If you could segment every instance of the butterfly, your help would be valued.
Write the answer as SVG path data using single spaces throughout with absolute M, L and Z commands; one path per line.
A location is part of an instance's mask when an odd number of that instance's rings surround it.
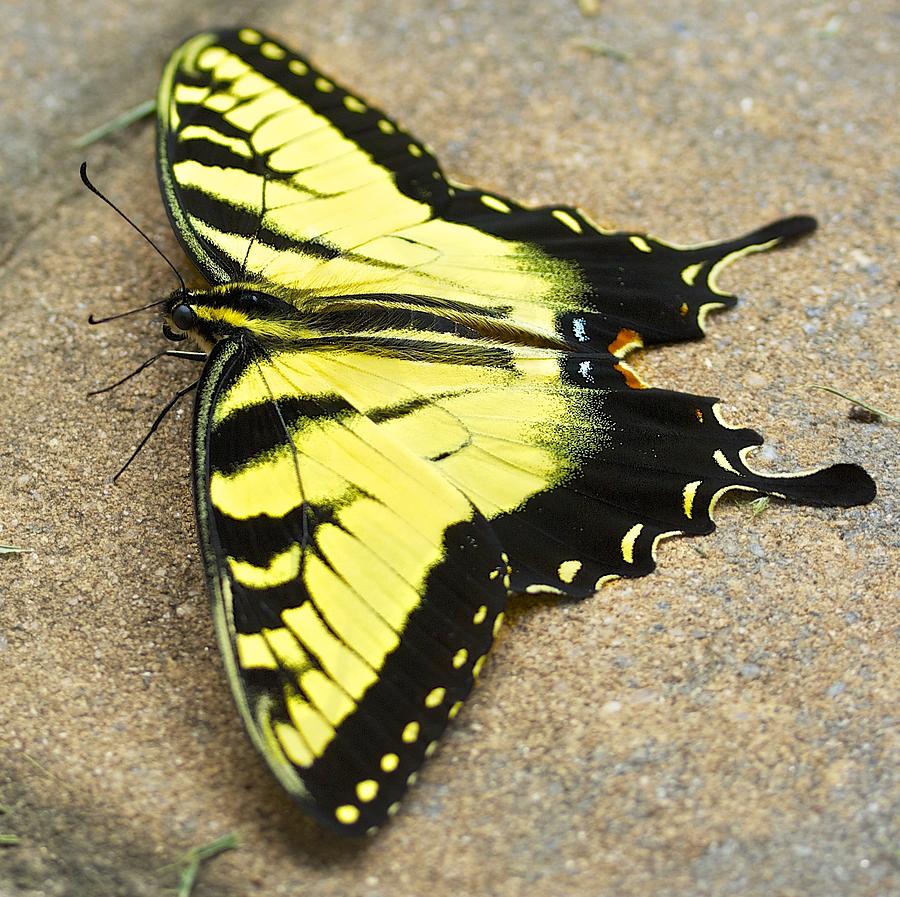
M 165 335 L 193 339 L 207 354 L 194 405 L 193 478 L 198 533 L 225 672 L 249 737 L 283 787 L 320 823 L 345 834 L 371 833 L 396 812 L 403 795 L 472 688 L 500 625 L 509 594 L 525 592 L 585 598 L 612 579 L 649 574 L 660 539 L 709 532 L 715 502 L 731 490 L 768 494 L 811 505 L 853 505 L 871 501 L 876 487 L 862 468 L 841 464 L 798 475 L 762 475 L 747 463 L 761 436 L 725 423 L 715 399 L 649 387 L 625 359 L 637 347 L 702 338 L 706 315 L 736 301 L 716 285 L 721 269 L 743 256 L 782 245 L 816 228 L 810 216 L 789 217 L 736 239 L 682 247 L 639 233 L 605 231 L 572 205 L 534 208 L 447 179 L 427 146 L 281 43 L 251 28 L 199 33 L 177 49 L 166 66 L 158 96 L 158 170 L 165 206 L 181 245 L 212 286 L 175 292 L 165 303 Z

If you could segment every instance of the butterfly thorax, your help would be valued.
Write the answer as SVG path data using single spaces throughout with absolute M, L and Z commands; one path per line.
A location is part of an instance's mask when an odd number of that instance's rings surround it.
M 175 341 L 191 338 L 205 351 L 209 352 L 215 344 L 224 339 L 235 338 L 254 339 L 260 343 L 283 342 L 313 335 L 307 324 L 308 316 L 299 311 L 296 307 L 273 295 L 259 290 L 253 284 L 234 283 L 203 290 L 177 291 L 170 296 L 165 308 L 163 332 L 168 339 Z

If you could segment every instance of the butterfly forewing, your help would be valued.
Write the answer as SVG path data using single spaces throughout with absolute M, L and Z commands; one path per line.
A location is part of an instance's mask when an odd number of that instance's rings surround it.
M 707 311 L 734 302 L 715 285 L 721 267 L 748 252 L 767 248 L 815 228 L 808 217 L 789 219 L 735 241 L 677 248 L 646 235 L 601 232 L 579 210 L 565 205 L 528 209 L 503 196 L 448 184 L 430 151 L 387 116 L 316 70 L 310 62 L 251 28 L 229 32 L 200 34 L 183 45 L 171 58 L 160 89 L 159 172 L 167 207 L 181 242 L 213 282 L 253 279 L 295 302 L 349 295 L 390 294 L 398 306 L 418 308 L 425 296 L 433 309 L 459 303 L 542 332 L 603 350 L 633 333 L 641 344 L 699 338 Z

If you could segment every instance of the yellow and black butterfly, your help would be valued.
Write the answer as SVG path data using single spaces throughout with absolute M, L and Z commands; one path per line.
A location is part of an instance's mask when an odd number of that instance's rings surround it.
M 282 785 L 318 820 L 349 835 L 374 830 L 391 814 L 480 672 L 511 592 L 542 592 L 585 598 L 610 579 L 648 574 L 661 538 L 712 531 L 712 506 L 729 489 L 766 493 L 813 505 L 852 505 L 872 500 L 875 485 L 861 468 L 841 464 L 803 475 L 762 476 L 747 466 L 747 453 L 762 441 L 755 432 L 723 423 L 715 399 L 649 388 L 623 358 L 640 346 L 701 338 L 707 312 L 735 303 L 715 282 L 722 268 L 746 254 L 774 247 L 814 230 L 814 219 L 794 216 L 729 241 L 680 248 L 643 234 L 603 231 L 570 205 L 527 209 L 507 198 L 449 182 L 426 146 L 278 42 L 250 28 L 197 34 L 176 51 L 165 69 L 158 100 L 158 163 L 165 205 L 181 243 L 213 286 L 203 291 L 178 290 L 166 303 L 166 335 L 193 338 L 208 354 L 195 405 L 193 464 L 197 519 L 219 643 L 234 696 L 250 737 Z

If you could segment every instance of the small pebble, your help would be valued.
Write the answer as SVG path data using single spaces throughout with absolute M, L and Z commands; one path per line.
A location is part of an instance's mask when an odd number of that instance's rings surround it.
M 754 680 L 760 677 L 762 673 L 762 668 L 758 665 L 754 663 L 746 663 L 740 669 L 739 673 L 742 678 L 749 680 Z

